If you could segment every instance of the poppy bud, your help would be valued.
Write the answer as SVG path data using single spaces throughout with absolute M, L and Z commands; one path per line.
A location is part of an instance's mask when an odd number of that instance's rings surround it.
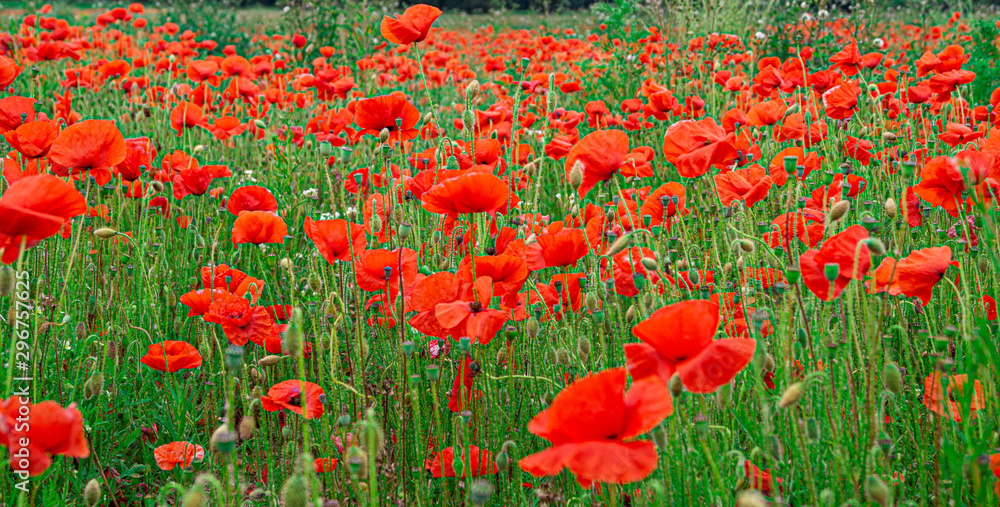
M 607 256 L 612 257 L 624 250 L 632 246 L 633 240 L 632 242 L 631 234 L 625 234 L 614 241 L 608 249 Z
M 200 144 L 195 146 L 193 151 L 194 151 L 195 154 L 198 154 L 205 150 L 205 146 Z
M 210 440 L 210 448 L 224 455 L 229 455 L 234 451 L 235 447 L 236 435 L 229 430 L 227 425 L 223 424 L 216 429 L 212 434 Z
M 644 257 L 640 260 L 644 268 L 650 271 L 655 271 L 659 269 L 657 262 L 653 259 L 648 257 Z
M 841 219 L 847 214 L 850 209 L 850 202 L 846 200 L 841 200 L 834 204 L 828 214 L 827 219 L 828 223 L 834 222 Z
M 155 180 L 150 183 L 150 188 L 153 192 L 154 193 L 158 193 L 163 191 L 164 190 L 164 186 L 162 182 Z
M 225 351 L 225 366 L 228 371 L 235 373 L 236 370 L 243 364 L 244 348 L 236 345 L 229 345 Z
M 85 399 L 89 400 L 100 394 L 104 386 L 104 380 L 103 373 L 99 372 L 95 372 L 84 384 L 83 389 L 83 394 Z
M 755 249 L 755 245 L 753 241 L 749 239 L 745 238 L 741 238 L 736 241 L 740 250 L 745 253 L 752 254 Z
M 885 482 L 877 475 L 871 475 L 866 479 L 865 486 L 865 492 L 870 500 L 884 507 L 889 504 L 889 489 Z
M 668 388 L 673 398 L 677 398 L 683 391 L 683 383 L 679 376 L 675 374 L 670 379 L 668 382 Z
M 104 227 L 106 228 L 100 228 L 94 231 L 94 235 L 102 239 L 108 239 L 117 235 L 117 231 L 115 229 Z
M 883 242 L 877 238 L 873 237 L 870 237 L 865 240 L 865 244 L 871 252 L 877 255 L 886 255 L 886 250 L 885 246 Z
M 737 495 L 736 502 L 736 507 L 768 507 L 770 504 L 762 493 L 755 489 L 748 489 L 743 491 L 742 491 Z
M 809 440 L 813 443 L 818 442 L 820 438 L 820 426 L 818 421 L 815 417 L 811 417 L 806 420 L 806 435 Z
M 767 439 L 767 447 L 771 457 L 772 457 L 779 462 L 783 460 L 783 445 L 780 439 L 777 435 L 771 434 Z
M 560 366 L 568 366 L 571 362 L 570 355 L 568 351 L 564 348 L 560 348 L 555 350 L 554 355 L 554 359 L 556 364 Z
M 253 123 L 259 129 L 263 130 L 267 128 L 266 123 L 260 119 L 255 119 Z
M 279 264 L 280 268 L 285 271 L 289 271 L 292 269 L 293 265 L 292 261 L 287 257 L 282 257 L 284 258 L 280 259 Z
M 306 483 L 301 474 L 293 474 L 285 483 L 281 492 L 284 507 L 307 507 L 309 500 L 309 496 Z
M 475 116 L 471 110 L 466 110 L 463 114 L 463 125 L 466 132 L 473 132 L 475 128 Z
M 882 133 L 882 137 L 883 141 L 888 142 L 894 142 L 897 140 L 897 136 L 892 132 L 888 131 L 886 131 Z
M 888 198 L 884 203 L 883 210 L 886 215 L 889 219 L 895 218 L 898 211 L 897 204 L 893 198 Z
M 258 365 L 265 367 L 269 367 L 279 363 L 282 360 L 281 356 L 275 355 L 267 355 L 262 358 L 258 361 Z
M 84 503 L 86 507 L 93 507 L 97 505 L 100 500 L 101 494 L 101 488 L 99 482 L 95 479 L 91 479 L 85 487 L 83 496 L 84 498 Z
M 509 467 L 511 461 L 508 453 L 504 451 L 500 451 L 495 458 L 496 463 L 499 469 L 505 469 Z
M 526 333 L 528 337 L 533 339 L 538 337 L 540 333 L 540 325 L 539 321 L 535 317 L 530 317 L 525 326 Z
M 429 112 L 423 116 L 422 121 L 422 122 L 426 124 L 431 122 L 433 119 L 433 113 Z
M 984 273 L 988 272 L 989 268 L 989 259 L 985 256 L 980 256 L 977 261 L 977 266 L 980 272 Z
M 796 103 L 789 107 L 788 107 L 784 113 L 783 118 L 785 118 L 790 115 L 799 112 L 800 108 L 799 104 L 797 103 Z
M 480 479 L 474 482 L 473 482 L 470 488 L 470 500 L 473 505 L 485 505 L 494 491 L 494 486 L 488 480 Z
M 636 319 L 635 318 L 636 309 L 634 304 L 629 306 L 626 312 L 625 317 L 625 318 L 627 322 L 631 322 Z
M 11 267 L 5 265 L 0 268 L 0 297 L 4 297 L 10 295 L 13 291 L 15 284 L 15 273 Z
M 716 391 L 715 395 L 717 404 L 721 407 L 725 408 L 729 406 L 730 396 L 730 390 L 728 384 L 719 387 Z
M 794 383 L 785 390 L 780 399 L 778 405 L 781 408 L 788 408 L 797 405 L 801 399 L 804 393 L 804 386 L 800 383 Z
M 585 336 L 580 336 L 577 341 L 577 354 L 582 361 L 586 362 L 591 352 L 592 346 L 590 339 Z
M 247 440 L 251 438 L 256 428 L 256 421 L 253 416 L 249 414 L 243 417 L 238 427 L 238 433 L 241 440 Z
M 587 308 L 592 312 L 600 310 L 600 301 L 596 293 L 591 292 L 587 293 L 586 300 Z
M 369 227 L 373 234 L 379 234 L 382 228 L 382 220 L 378 213 L 373 213 L 369 221 Z
M 569 182 L 571 187 L 575 189 L 579 187 L 582 183 L 584 171 L 582 161 L 576 160 L 573 165 L 571 171 L 569 175 Z
M 468 86 L 466 90 L 466 99 L 470 102 L 479 96 L 480 90 L 480 82 L 477 80 L 473 80 Z
M 360 422 L 360 426 L 359 439 L 362 446 L 372 455 L 377 457 L 381 454 L 385 446 L 385 434 L 381 425 L 376 422 L 370 409 L 368 417 Z
M 889 362 L 884 366 L 882 374 L 882 380 L 884 385 L 887 390 L 897 395 L 901 394 L 902 388 L 902 375 L 898 366 L 894 363 Z

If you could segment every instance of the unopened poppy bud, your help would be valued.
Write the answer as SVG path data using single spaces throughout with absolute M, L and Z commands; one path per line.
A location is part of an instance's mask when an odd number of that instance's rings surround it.
M 104 227 L 106 228 L 100 228 L 94 231 L 94 235 L 102 239 L 108 239 L 113 237 L 118 234 L 116 230 L 112 228 Z
M 195 146 L 193 151 L 196 154 L 200 153 L 205 150 L 205 146 L 200 144 Z
M 164 190 L 164 186 L 162 182 L 155 180 L 150 183 L 150 188 L 153 192 L 154 193 L 158 193 L 163 191 Z
M 802 383 L 794 383 L 785 390 L 780 399 L 778 405 L 781 408 L 788 408 L 797 405 L 801 399 L 805 391 Z
M 886 255 L 886 249 L 884 243 L 879 239 L 874 237 L 870 237 L 865 240 L 865 244 L 870 251 L 876 255 Z
M 309 500 L 309 496 L 306 483 L 301 474 L 293 474 L 285 483 L 282 489 L 281 495 L 284 507 L 307 507 Z
M 426 124 L 431 122 L 433 119 L 433 113 L 429 112 L 423 116 L 422 121 L 422 122 Z
M 630 305 L 626 311 L 625 318 L 627 322 L 631 322 L 636 319 L 635 318 L 636 309 L 634 304 Z
M 267 127 L 266 123 L 263 120 L 259 119 L 255 119 L 253 123 L 259 129 L 266 129 Z
M 373 213 L 369 221 L 369 227 L 372 233 L 376 235 L 380 233 L 382 229 L 382 220 L 378 213 Z
M 251 415 L 245 415 L 242 419 L 238 427 L 238 433 L 241 440 L 247 440 L 251 438 L 256 428 L 256 419 Z
M 800 108 L 798 103 L 796 103 L 789 107 L 788 107 L 784 113 L 783 117 L 786 117 L 792 114 L 798 113 Z
M 540 333 L 540 325 L 539 321 L 535 317 L 530 317 L 525 326 L 526 333 L 528 337 L 533 339 L 538 337 Z
M 897 140 L 897 136 L 892 132 L 888 131 L 886 131 L 882 133 L 882 137 L 883 141 L 888 142 L 894 142 Z
M 227 425 L 223 424 L 216 429 L 212 434 L 210 440 L 210 448 L 225 456 L 231 454 L 235 448 L 236 435 L 229 430 Z
M 258 361 L 258 365 L 265 367 L 269 367 L 279 363 L 282 360 L 281 356 L 275 355 L 267 355 L 262 358 Z
M 632 246 L 633 241 L 631 235 L 632 234 L 625 234 L 614 241 L 608 250 L 607 255 L 612 257 L 617 254 L 626 249 Z
M 842 200 L 837 202 L 832 206 L 827 218 L 827 222 L 834 222 L 841 219 L 847 214 L 850 209 L 850 202 L 846 200 Z
M 283 257 L 279 262 L 279 265 L 282 270 L 286 271 L 290 271 L 293 266 L 292 260 L 287 257 Z
M 384 128 L 379 133 L 380 140 L 383 144 L 389 140 L 390 132 L 388 128 Z
M 466 90 L 466 97 L 470 102 L 479 96 L 480 90 L 480 82 L 477 80 L 473 80 L 469 85 Z
M 673 398 L 677 398 L 683 391 L 683 383 L 679 376 L 679 375 L 674 374 L 668 382 L 668 388 Z
M 755 249 L 755 245 L 753 241 L 749 239 L 745 238 L 737 239 L 737 243 L 740 250 L 745 253 L 752 254 Z
M 655 271 L 659 269 L 658 263 L 653 259 L 648 257 L 644 257 L 640 260 L 644 268 L 650 271 Z
M 95 479 L 91 479 L 85 487 L 83 496 L 84 498 L 84 503 L 86 507 L 93 507 L 97 505 L 101 497 L 101 488 L 99 482 Z
M 89 400 L 100 394 L 104 386 L 104 377 L 102 372 L 96 372 L 84 383 L 83 390 L 84 398 Z
M 890 219 L 894 218 L 898 212 L 897 202 L 892 198 L 888 198 L 884 203 L 883 210 L 886 216 Z
M 989 272 L 989 259 L 985 256 L 980 256 L 977 261 L 977 266 L 980 272 L 985 273 Z
M 411 225 L 404 223 L 398 227 L 397 232 L 400 239 L 407 239 L 411 235 L 412 229 Z
M 772 457 L 777 461 L 783 461 L 783 445 L 780 438 L 776 435 L 771 434 L 766 440 L 767 444 L 767 448 L 770 455 Z
M 882 380 L 884 385 L 887 390 L 897 395 L 901 394 L 902 390 L 902 375 L 898 366 L 894 363 L 889 362 L 884 366 L 882 374 Z
M 473 505 L 485 505 L 493 493 L 495 488 L 488 480 L 480 479 L 472 483 L 470 490 L 470 500 Z
M 600 309 L 600 301 L 596 293 L 592 292 L 588 292 L 586 298 L 587 307 L 591 312 L 596 311 Z
M 743 491 L 742 491 L 737 495 L 736 502 L 736 507 L 768 507 L 770 504 L 762 493 L 755 489 L 748 489 Z
M 556 364 L 560 366 L 568 366 L 571 362 L 569 351 L 564 348 L 560 348 L 555 350 L 554 355 L 554 359 Z
M 806 436 L 811 442 L 815 443 L 819 441 L 820 437 L 820 425 L 818 419 L 811 417 L 806 420 Z
M 463 114 L 463 125 L 466 132 L 473 132 L 475 128 L 475 116 L 471 110 L 466 110 Z
M 13 269 L 6 265 L 0 267 L 0 297 L 4 297 L 10 295 L 13 291 L 15 284 L 16 275 Z
M 592 346 L 591 342 L 589 338 L 585 336 L 580 336 L 577 341 L 577 354 L 584 363 L 588 359 L 591 352 Z
M 503 470 L 508 468 L 511 461 L 508 453 L 504 451 L 500 451 L 495 458 L 496 463 L 499 469 Z
M 573 165 L 569 175 L 569 182 L 571 187 L 575 189 L 579 187 L 582 183 L 584 170 L 582 161 L 576 160 Z
M 865 482 L 865 492 L 870 500 L 883 507 L 889 504 L 889 489 L 885 482 L 877 475 L 870 475 Z

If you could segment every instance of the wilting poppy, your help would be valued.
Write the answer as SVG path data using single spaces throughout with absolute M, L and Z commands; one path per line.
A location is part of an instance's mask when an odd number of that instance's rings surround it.
M 307 216 L 303 226 L 305 233 L 316 246 L 323 258 L 332 265 L 337 260 L 350 261 L 352 254 L 356 255 L 365 250 L 366 246 L 365 228 L 359 224 L 355 224 L 342 219 L 324 220 L 315 220 Z
M 624 348 L 630 374 L 637 379 L 656 377 L 665 385 L 676 372 L 688 391 L 698 393 L 711 393 L 727 383 L 749 364 L 755 353 L 756 340 L 744 338 L 729 338 L 713 340 L 721 320 L 718 303 L 706 300 L 689 300 L 672 304 L 658 309 L 632 329 L 632 333 L 643 342 L 626 344 Z
M 546 231 L 536 237 L 536 241 L 525 248 L 524 258 L 529 269 L 538 270 L 548 267 L 558 267 L 575 266 L 578 261 L 587 254 L 589 249 L 586 236 L 583 230 L 572 228 L 566 228 L 560 221 L 550 225 Z
M 569 151 L 564 164 L 565 174 L 569 179 L 578 161 L 582 167 L 582 180 L 577 190 L 581 198 L 585 197 L 596 184 L 608 180 L 620 171 L 631 176 L 646 177 L 654 175 L 650 164 L 651 154 L 641 147 L 630 151 L 628 134 L 623 131 L 617 130 L 599 130 L 589 134 L 583 138 Z
M 26 472 L 31 476 L 41 475 L 51 464 L 52 456 L 59 455 L 75 458 L 85 458 L 89 456 L 89 450 L 84 431 L 83 416 L 74 403 L 64 408 L 55 401 L 43 401 L 32 405 L 26 397 L 12 396 L 6 400 L 0 399 L 0 445 L 7 447 L 10 467 L 14 472 Z
M 86 199 L 73 186 L 50 174 L 39 174 L 20 178 L 8 187 L 0 197 L 0 236 L 1 261 L 5 264 L 10 264 L 17 259 L 23 242 L 26 248 L 32 248 L 44 239 L 54 235 L 62 229 L 66 221 L 87 211 Z
M 420 119 L 420 114 L 414 105 L 409 102 L 406 98 L 399 95 L 390 94 L 361 100 L 355 105 L 354 122 L 359 128 L 356 137 L 364 135 L 372 135 L 378 137 L 384 128 L 389 131 L 389 143 L 399 142 L 401 136 L 404 141 L 415 138 L 418 134 L 416 126 Z M 401 124 L 397 125 L 398 118 L 402 120 Z
M 296 379 L 292 379 L 275 384 L 269 390 L 267 395 L 261 397 L 261 407 L 265 410 L 272 412 L 287 409 L 308 419 L 317 419 L 323 415 L 326 396 L 322 387 L 314 383 Z M 303 388 L 306 392 L 303 397 Z
M 452 215 L 487 212 L 492 213 L 498 209 L 506 206 L 509 198 L 509 191 L 506 181 L 490 173 L 475 171 L 443 180 L 423 193 L 421 200 L 424 209 L 431 213 Z
M 967 392 L 969 381 L 968 375 L 964 374 L 943 376 L 940 372 L 935 371 L 926 377 L 924 381 L 924 392 L 922 402 L 928 409 L 937 414 L 951 419 L 956 422 L 962 422 L 965 415 L 970 419 L 974 418 L 977 412 L 985 408 L 985 398 L 982 385 L 979 380 L 975 380 L 971 392 Z
M 471 477 L 477 477 L 487 475 L 494 475 L 498 473 L 498 468 L 492 452 L 486 449 L 482 449 L 474 445 L 468 445 L 468 454 L 463 456 L 460 447 L 458 458 L 461 459 L 462 469 L 456 471 L 455 466 L 456 450 L 452 447 L 448 447 L 424 461 L 424 467 L 434 478 L 449 477 L 463 477 L 467 468 Z
M 232 231 L 232 241 L 234 246 L 245 243 L 259 244 L 268 243 L 284 243 L 284 238 L 288 233 L 287 225 L 282 218 L 268 211 L 242 211 L 235 221 Z
M 124 137 L 112 121 L 102 120 L 85 120 L 74 124 L 61 131 L 51 146 L 48 157 L 57 175 L 66 176 L 72 173 L 89 171 L 101 186 L 106 184 L 112 177 L 111 169 L 126 159 L 126 147 Z
M 384 16 L 380 26 L 380 32 L 388 41 L 397 44 L 409 44 L 422 41 L 426 38 L 431 27 L 435 21 L 442 13 L 441 9 L 425 4 L 417 4 L 406 9 L 403 14 L 394 17 Z
M 558 475 L 564 468 L 568 468 L 582 487 L 589 487 L 594 483 L 623 484 L 639 481 L 649 476 L 658 465 L 658 455 L 653 442 L 633 440 L 652 429 L 673 412 L 672 400 L 666 385 L 656 379 L 636 380 L 626 393 L 626 373 L 623 368 L 603 371 L 576 381 L 559 393 L 548 407 L 533 418 L 528 424 L 528 431 L 550 442 L 552 446 L 540 452 L 527 456 L 519 461 L 521 469 L 536 477 Z
M 231 214 L 239 216 L 242 211 L 255 211 L 276 212 L 278 209 L 278 204 L 276 199 L 272 193 L 265 187 L 254 185 L 249 185 L 240 187 L 234 190 L 227 201 L 227 209 Z
M 200 461 L 204 459 L 205 450 L 202 446 L 188 442 L 180 441 L 176 441 L 156 447 L 153 452 L 156 463 L 159 468 L 166 471 L 171 470 L 176 467 L 185 468 L 189 468 L 194 460 Z
M 867 246 L 862 243 L 868 238 L 868 232 L 863 225 L 854 225 L 826 240 L 819 249 L 811 249 L 800 255 L 799 264 L 803 282 L 816 296 L 825 301 L 836 299 L 844 290 L 852 279 L 862 280 L 871 266 L 870 253 Z
M 675 165 L 683 178 L 694 178 L 705 173 L 713 166 L 731 166 L 738 155 L 733 134 L 728 134 L 713 118 L 709 117 L 699 120 L 682 120 L 671 125 L 664 134 L 663 153 L 667 161 Z
M 146 354 L 139 361 L 155 370 L 173 373 L 182 369 L 193 369 L 202 366 L 202 358 L 196 347 L 184 341 L 168 340 L 150 345 Z

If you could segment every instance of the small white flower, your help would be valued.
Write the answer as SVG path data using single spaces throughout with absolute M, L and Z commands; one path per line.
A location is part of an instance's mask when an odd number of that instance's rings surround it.
M 767 36 L 764 32 L 759 31 L 755 33 L 755 38 L 759 40 L 764 40 L 768 37 Z
M 873 43 L 876 47 L 880 49 L 884 47 L 885 45 L 885 41 L 881 38 L 874 38 Z
M 812 16 L 808 13 L 803 13 L 800 18 L 804 21 L 808 22 L 812 20 Z
M 310 198 L 317 197 L 318 195 L 318 189 L 314 188 L 310 188 L 303 191 L 303 196 Z
M 290 6 L 286 5 L 283 9 L 283 13 L 288 13 L 290 10 Z
M 820 19 L 824 19 L 828 17 L 829 13 L 826 9 L 822 9 L 818 11 L 817 15 Z

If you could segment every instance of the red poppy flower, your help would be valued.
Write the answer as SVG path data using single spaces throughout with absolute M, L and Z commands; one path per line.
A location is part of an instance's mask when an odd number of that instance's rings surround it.
M 261 407 L 265 410 L 272 412 L 286 409 L 302 416 L 306 419 L 317 419 L 323 415 L 326 396 L 322 387 L 314 383 L 297 379 L 293 379 L 278 383 L 270 388 L 267 395 L 261 397 Z M 303 397 L 303 388 L 306 393 Z
M 9 186 L 0 197 L 0 236 L 1 261 L 5 264 L 10 264 L 17 259 L 23 242 L 26 248 L 31 248 L 43 240 L 58 233 L 69 219 L 87 211 L 87 205 L 84 197 L 71 185 L 48 173 L 22 177 Z
M 390 42 L 397 44 L 409 44 L 422 41 L 426 38 L 432 25 L 443 12 L 439 9 L 430 5 L 416 4 L 406 9 L 403 14 L 395 17 L 384 16 L 380 26 L 380 31 L 383 37 Z
M 154 457 L 158 467 L 163 470 L 171 470 L 178 466 L 181 468 L 188 468 L 194 460 L 200 461 L 204 459 L 205 451 L 202 446 L 188 442 L 180 441 L 177 441 L 162 445 L 154 449 Z
M 193 369 L 202 366 L 202 357 L 194 346 L 184 341 L 167 340 L 163 342 L 150 345 L 146 355 L 140 358 L 140 362 L 158 371 L 174 373 L 182 369 Z
M 449 302 L 440 302 L 434 306 L 434 315 L 441 327 L 451 330 L 450 335 L 457 339 L 463 336 L 469 337 L 472 341 L 487 345 L 508 320 L 505 312 L 489 308 L 492 295 L 492 279 L 488 277 L 479 277 L 471 288 L 466 287 L 460 294 L 458 300 Z
M 650 216 L 650 226 L 657 226 L 665 223 L 669 224 L 669 219 L 679 214 L 685 215 L 689 212 L 686 206 L 686 189 L 680 182 L 667 182 L 650 192 L 642 204 L 639 213 L 642 217 Z
M 697 393 L 711 393 L 730 381 L 749 364 L 755 353 L 757 341 L 744 338 L 730 338 L 713 340 L 721 321 L 718 303 L 706 300 L 689 300 L 672 304 L 658 309 L 632 329 L 632 333 L 643 342 L 626 344 L 624 348 L 629 371 L 635 379 L 657 377 L 665 386 L 675 372 L 689 391 Z
M 234 223 L 232 234 L 232 241 L 234 246 L 245 243 L 259 244 L 268 243 L 283 243 L 288 231 L 287 226 L 283 219 L 273 213 L 265 211 L 241 211 Z
M 209 81 L 219 70 L 219 65 L 217 62 L 210 60 L 192 60 L 188 62 L 185 71 L 188 78 L 195 82 Z
M 338 464 L 338 460 L 335 458 L 315 458 L 312 464 L 313 468 L 316 474 L 329 473 L 333 472 L 336 468 Z
M 739 154 L 734 144 L 735 138 L 716 123 L 714 118 L 708 117 L 700 120 L 683 120 L 672 125 L 666 130 L 663 146 L 663 153 L 666 160 L 676 166 L 681 176 L 687 178 L 693 178 L 704 174 L 712 167 L 730 167 Z
M 506 206 L 509 198 L 509 191 L 506 181 L 490 173 L 475 171 L 445 179 L 424 192 L 421 199 L 423 208 L 431 213 L 451 215 L 486 212 L 492 214 L 497 210 Z
M 725 206 L 730 206 L 733 202 L 742 201 L 748 208 L 752 208 L 754 204 L 766 198 L 773 184 L 771 176 L 767 175 L 763 168 L 755 164 L 750 168 L 731 171 L 715 175 L 714 178 L 720 201 Z
M 951 375 L 946 377 L 936 371 L 926 377 L 924 381 L 924 392 L 922 402 L 928 409 L 937 414 L 951 419 L 956 422 L 963 422 L 963 415 L 970 419 L 974 418 L 977 412 L 985 408 L 985 398 L 983 388 L 979 380 L 975 380 L 973 384 L 972 393 L 965 392 L 968 387 L 969 379 L 967 374 Z
M 0 99 L 0 133 L 4 133 L 10 130 L 16 129 L 24 123 L 31 122 L 36 120 L 36 113 L 34 109 L 35 99 L 26 97 L 16 96 L 11 96 Z
M 174 198 L 179 200 L 189 195 L 201 196 L 208 192 L 214 179 L 233 176 L 230 170 L 226 165 L 201 165 L 194 159 L 189 157 L 187 160 L 189 164 L 182 170 L 173 175 L 172 186 Z
M 366 250 L 355 254 L 355 269 L 357 283 L 361 289 L 370 292 L 377 292 L 389 290 L 390 299 L 394 299 L 400 287 L 400 273 L 402 273 L 402 281 L 404 289 L 404 293 L 408 293 L 416 278 L 418 266 L 418 259 L 417 254 L 413 249 L 403 248 L 390 251 L 383 249 Z
M 246 299 L 227 292 L 216 291 L 212 295 L 213 299 L 203 317 L 206 322 L 220 324 L 227 339 L 234 345 L 243 346 L 250 340 L 264 347 L 267 341 L 280 332 L 264 306 L 254 306 Z
M 552 443 L 549 448 L 521 459 L 519 465 L 524 471 L 536 477 L 559 475 L 564 468 L 568 468 L 582 487 L 590 487 L 593 483 L 622 484 L 639 481 L 649 476 L 658 465 L 657 451 L 653 442 L 633 440 L 652 429 L 673 412 L 672 400 L 666 385 L 658 381 L 637 380 L 626 393 L 626 371 L 617 367 L 578 380 L 561 391 L 547 408 L 535 416 L 528 424 L 528 431 Z
M 278 204 L 276 199 L 272 193 L 265 187 L 254 185 L 249 185 L 240 187 L 233 191 L 227 201 L 227 210 L 232 214 L 238 216 L 244 211 L 253 211 L 276 212 L 278 209 Z
M 843 144 L 843 152 L 844 156 L 858 161 L 864 166 L 868 166 L 871 160 L 873 154 L 874 144 L 870 141 L 846 135 Z
M 811 249 L 799 256 L 799 266 L 804 283 L 815 295 L 824 301 L 831 301 L 840 295 L 852 279 L 862 280 L 871 266 L 870 252 L 863 242 L 868 236 L 868 232 L 863 225 L 854 225 L 826 240 L 819 249 Z M 827 269 L 836 270 L 836 275 L 832 281 L 827 277 Z
M 403 96 L 392 94 L 357 101 L 355 108 L 353 122 L 361 129 L 356 133 L 355 138 L 366 135 L 380 136 L 382 130 L 386 129 L 390 132 L 389 143 L 399 142 L 401 136 L 403 141 L 413 139 L 418 135 L 418 131 L 415 127 L 420 119 L 420 114 L 414 105 Z M 397 127 L 397 119 L 403 120 L 401 124 Z
M 17 77 L 21 71 L 21 67 L 17 65 L 13 59 L 0 55 L 0 89 L 6 89 Z
M 241 135 L 249 128 L 247 124 L 242 123 L 239 119 L 233 116 L 223 116 L 213 120 L 211 123 L 204 122 L 200 125 L 210 132 L 220 141 L 225 141 L 233 137 Z
M 170 113 L 170 123 L 172 128 L 177 132 L 177 136 L 180 137 L 184 129 L 205 124 L 203 109 L 199 106 L 188 101 L 182 101 L 173 108 Z
M 454 447 L 448 447 L 424 461 L 424 467 L 434 478 L 449 477 L 464 477 L 466 464 L 472 478 L 487 475 L 494 475 L 498 473 L 498 468 L 493 455 L 489 450 L 480 448 L 474 445 L 469 445 L 467 456 L 458 455 L 463 464 L 463 469 L 456 471 L 454 467 L 456 457 Z
M 782 483 L 781 479 L 774 480 L 770 468 L 762 470 L 748 460 L 744 460 L 744 471 L 745 477 L 750 488 L 757 490 L 768 496 L 772 496 L 779 491 L 783 491 Z
M 85 458 L 89 456 L 89 450 L 84 431 L 83 416 L 74 403 L 64 408 L 55 401 L 43 401 L 32 405 L 26 397 L 12 396 L 6 400 L 0 399 L 0 445 L 7 447 L 10 466 L 14 472 L 26 472 L 31 476 L 40 475 L 50 466 L 54 455 L 61 455 L 74 458 Z M 30 424 L 23 423 L 30 420 Z
M 492 289 L 494 297 L 502 297 L 516 293 L 522 289 L 529 272 L 523 257 L 511 255 L 496 255 L 492 256 L 474 256 L 475 270 L 473 268 L 472 256 L 466 256 L 462 258 L 455 273 L 467 283 L 473 283 L 473 271 L 476 277 L 490 277 L 493 285 Z
M 860 89 L 852 82 L 847 82 L 843 84 L 832 88 L 825 92 L 822 97 L 826 115 L 832 119 L 841 120 L 849 118 L 854 114 L 858 104 L 858 96 Z
M 956 123 L 947 123 L 945 132 L 941 132 L 938 136 L 940 140 L 949 146 L 954 147 L 960 144 L 964 144 L 972 142 L 982 137 L 984 133 L 972 129 L 964 124 Z
M 583 230 L 572 228 L 566 228 L 562 222 L 557 222 L 550 225 L 546 231 L 536 237 L 536 241 L 526 247 L 524 257 L 528 268 L 532 270 L 539 270 L 548 267 L 555 267 L 576 266 L 577 262 L 589 252 L 586 236 Z
M 332 265 L 338 260 L 350 262 L 353 250 L 354 255 L 358 255 L 366 249 L 366 240 L 364 226 L 340 219 L 316 221 L 307 216 L 303 227 L 306 234 L 316 246 L 323 258 Z
M 66 176 L 73 172 L 90 171 L 100 186 L 106 184 L 112 177 L 111 168 L 124 161 L 126 154 L 126 145 L 121 133 L 112 121 L 100 120 L 84 120 L 68 127 L 61 132 L 52 144 L 48 156 L 56 175 Z
M 933 92 L 929 87 L 921 85 L 907 87 L 907 101 L 912 104 L 920 104 L 929 100 Z
M 584 198 L 597 183 L 608 180 L 619 172 L 631 176 L 648 177 L 653 175 L 651 163 L 652 155 L 643 146 L 630 151 L 628 134 L 623 131 L 615 130 L 599 130 L 589 134 L 574 145 L 567 155 L 564 165 L 566 177 L 569 178 L 577 162 L 581 163 L 583 171 L 583 178 L 578 190 L 580 197 Z
M 472 403 L 474 398 L 480 398 L 483 394 L 473 388 L 474 379 L 479 372 L 481 368 L 478 363 L 472 361 L 471 357 L 466 353 L 464 359 L 456 371 L 452 388 L 450 392 L 448 407 L 450 411 L 457 413 L 467 410 L 471 410 Z
M 914 192 L 925 201 L 933 205 L 942 207 L 953 216 L 959 216 L 958 207 L 962 199 L 962 194 L 965 189 L 965 180 L 955 159 L 947 156 L 938 156 L 927 161 L 920 170 L 920 182 L 912 188 Z
M 769 126 L 777 124 L 784 117 L 787 107 L 781 100 L 769 100 L 753 105 L 747 112 L 745 117 L 751 126 Z
M 144 172 L 153 168 L 154 161 L 157 155 L 157 151 L 152 141 L 147 137 L 132 138 L 125 139 L 126 156 L 122 162 L 116 165 L 115 169 L 118 175 L 125 181 L 134 181 L 139 179 Z
M 36 158 L 44 156 L 48 153 L 53 143 L 59 134 L 58 124 L 54 121 L 42 120 L 24 123 L 16 129 L 7 131 L 2 134 L 7 142 L 25 158 Z
M 855 40 L 843 48 L 837 53 L 830 57 L 829 61 L 834 64 L 848 77 L 856 75 L 859 72 L 859 68 L 863 62 L 857 41 Z
M 898 287 L 900 292 L 906 296 L 919 298 L 924 306 L 928 304 L 932 296 L 933 288 L 942 278 L 952 262 L 952 252 L 948 246 L 943 246 L 915 250 L 895 264 L 895 273 L 894 282 Z

